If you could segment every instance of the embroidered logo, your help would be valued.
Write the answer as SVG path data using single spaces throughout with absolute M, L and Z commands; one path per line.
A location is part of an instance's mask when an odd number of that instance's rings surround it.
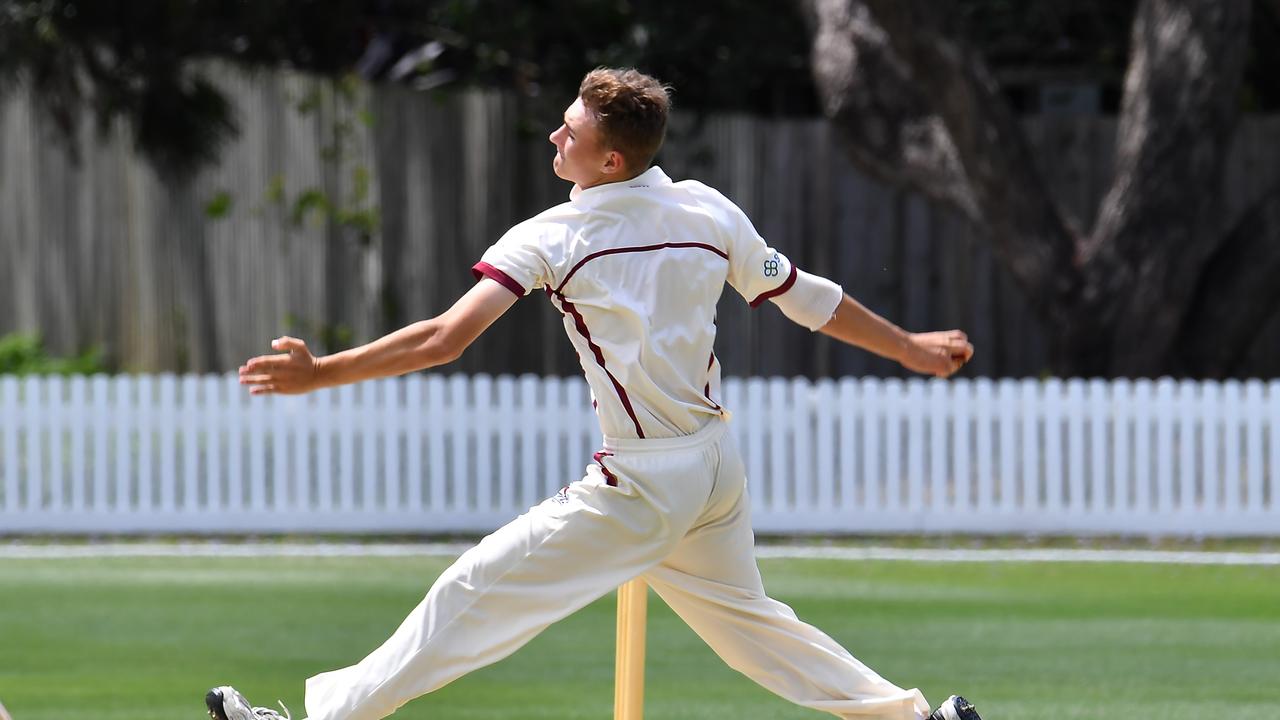
M 569 487 L 566 486 L 561 488 L 557 494 L 551 499 L 562 505 L 568 504 L 570 501 L 568 495 Z
M 763 266 L 763 273 L 765 277 L 777 277 L 780 273 L 781 259 L 779 254 L 775 253 L 771 259 L 764 261 Z

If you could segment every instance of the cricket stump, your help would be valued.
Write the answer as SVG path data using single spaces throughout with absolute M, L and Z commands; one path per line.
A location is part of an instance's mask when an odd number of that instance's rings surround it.
M 637 578 L 629 581 L 619 588 L 618 595 L 616 663 L 615 668 L 615 720 L 643 720 L 643 706 L 647 599 L 648 587 L 642 579 Z

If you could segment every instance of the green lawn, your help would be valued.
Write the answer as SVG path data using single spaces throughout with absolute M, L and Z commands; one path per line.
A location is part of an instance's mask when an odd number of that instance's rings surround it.
M 761 563 L 770 592 L 845 644 L 855 655 L 901 686 L 919 686 L 934 703 L 955 690 L 971 697 L 988 720 L 1091 718 L 1183 719 L 1269 717 L 1280 704 L 1280 568 L 1077 564 L 954 564 L 772 560 Z M 354 662 L 389 634 L 446 564 L 439 558 L 190 559 L 0 560 L 0 698 L 18 720 L 195 720 L 203 716 L 202 696 L 209 685 L 233 683 L 260 705 L 280 697 L 302 717 L 302 680 L 310 674 Z M 395 718 L 607 719 L 612 713 L 614 598 L 607 597 L 554 627 L 511 658 L 406 706 Z M 651 595 L 646 710 L 649 718 L 763 719 L 828 717 L 785 704 L 725 667 L 656 598 Z

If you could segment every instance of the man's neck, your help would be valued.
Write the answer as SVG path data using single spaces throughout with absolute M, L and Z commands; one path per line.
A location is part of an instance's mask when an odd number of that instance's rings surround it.
M 615 177 L 612 175 L 603 175 L 588 184 L 577 183 L 577 189 L 583 190 L 615 183 L 626 182 L 642 175 L 647 169 L 627 175 L 623 177 Z

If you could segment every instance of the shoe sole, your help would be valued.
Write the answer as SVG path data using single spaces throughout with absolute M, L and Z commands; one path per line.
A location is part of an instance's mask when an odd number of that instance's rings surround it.
M 973 704 L 966 700 L 961 696 L 956 696 L 954 703 L 956 709 L 962 718 L 971 718 L 971 720 L 982 720 L 977 712 Z

